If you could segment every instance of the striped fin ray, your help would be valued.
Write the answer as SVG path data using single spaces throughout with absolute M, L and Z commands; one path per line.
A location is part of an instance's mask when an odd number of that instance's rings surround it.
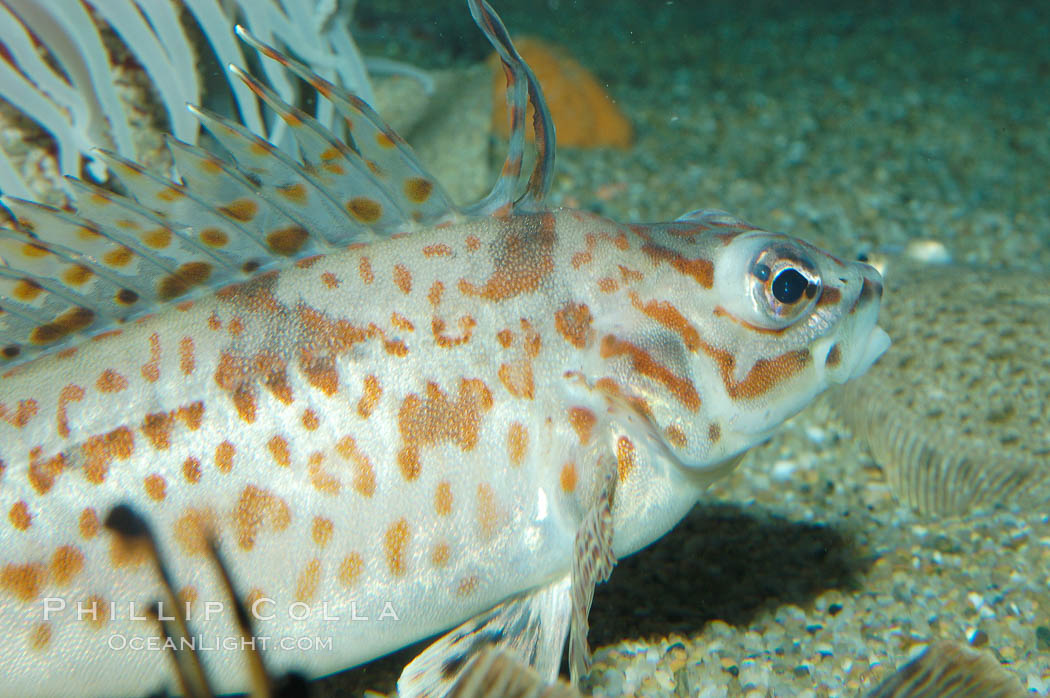
M 327 190 L 339 198 L 342 205 L 356 221 L 378 232 L 389 233 L 404 228 L 408 219 L 402 204 L 404 196 L 385 187 L 357 154 L 308 114 L 286 103 L 274 92 L 232 64 L 228 69 L 235 75 L 282 117 L 299 146 L 305 168 L 322 183 Z
M 229 70 L 285 121 L 300 146 L 300 163 L 231 121 L 196 107 L 189 108 L 225 149 L 221 157 L 171 137 L 167 140 L 179 179 L 172 181 L 108 151 L 97 151 L 123 186 L 124 196 L 71 178 L 77 208 L 75 213 L 7 197 L 1 199 L 14 215 L 13 231 L 0 228 L 0 367 L 9 367 L 113 329 L 122 323 L 163 310 L 167 304 L 192 298 L 310 255 L 325 254 L 352 243 L 373 241 L 461 215 L 442 188 L 424 168 L 404 141 L 363 100 L 328 83 L 304 66 L 239 30 L 244 41 L 315 87 L 343 117 L 349 143 L 236 67 Z M 474 16 L 507 64 L 517 123 L 504 173 L 483 205 L 471 208 L 471 214 L 508 212 L 521 176 L 525 105 L 530 98 L 539 116 L 534 122 L 542 156 L 524 194 L 514 206 L 539 207 L 548 186 L 554 139 L 538 88 L 488 4 L 472 1 Z
M 215 210 L 228 220 L 239 225 L 241 229 L 275 255 L 293 257 L 306 256 L 328 251 L 323 242 L 315 237 L 295 218 L 257 193 L 255 185 L 233 166 L 197 147 L 169 138 L 168 145 L 187 190 L 201 200 L 210 201 Z
M 238 222 L 224 215 L 181 185 L 149 172 L 137 164 L 108 151 L 96 150 L 95 154 L 122 183 L 127 191 L 141 204 L 169 222 L 177 221 L 183 228 L 183 233 L 192 236 L 221 259 L 228 266 L 239 267 L 244 275 L 274 263 L 273 253 L 261 242 L 244 230 Z
M 239 37 L 262 54 L 289 69 L 309 84 L 335 108 L 346 124 L 350 147 L 364 163 L 376 179 L 395 191 L 400 191 L 406 200 L 402 202 L 409 219 L 423 223 L 435 222 L 456 208 L 448 195 L 419 162 L 411 148 L 365 101 L 318 75 L 300 62 L 279 52 L 256 38 L 239 25 L 236 30 Z
M 367 228 L 353 220 L 347 211 L 341 207 L 324 186 L 284 153 L 268 142 L 250 133 L 247 129 L 204 109 L 190 107 L 190 109 L 221 144 L 236 160 L 238 168 L 257 183 L 256 190 L 268 201 L 289 211 L 310 231 L 317 231 L 331 246 L 342 246 L 372 235 Z
M 529 67 L 516 50 L 502 21 L 485 0 L 468 0 L 469 9 L 476 23 L 493 47 L 503 63 L 508 83 L 508 109 L 511 119 L 511 141 L 503 171 L 489 195 L 472 208 L 472 212 L 484 214 L 498 214 L 509 203 L 520 176 L 523 151 L 526 96 L 533 109 L 533 127 L 537 158 L 524 192 L 513 204 L 514 209 L 521 212 L 545 210 L 544 202 L 552 183 L 556 144 L 553 123 L 538 81 Z
M 140 293 L 125 287 L 99 264 L 70 250 L 65 250 L 30 239 L 20 232 L 0 230 L 0 257 L 7 263 L 8 269 L 0 269 L 0 274 L 5 272 L 26 283 L 4 298 L 18 299 L 34 293 L 36 287 L 55 294 L 64 294 L 68 300 L 74 290 L 77 304 L 88 307 L 102 318 L 110 319 L 130 315 L 141 299 Z

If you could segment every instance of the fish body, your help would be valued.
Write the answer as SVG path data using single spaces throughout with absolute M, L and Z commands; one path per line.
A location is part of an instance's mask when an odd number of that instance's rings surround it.
M 100 523 L 117 503 L 130 503 L 150 521 L 177 592 L 213 684 L 224 691 L 242 689 L 247 681 L 234 619 L 206 550 L 205 537 L 215 536 L 250 611 L 269 667 L 321 675 L 370 660 L 486 612 L 511 598 L 536 609 L 529 594 L 547 588 L 543 610 L 567 628 L 568 590 L 595 576 L 580 542 L 595 544 L 598 556 L 623 557 L 659 538 L 687 512 L 704 486 L 825 388 L 865 371 L 887 345 L 875 323 L 882 283 L 871 267 L 842 261 L 800 240 L 759 230 L 721 212 L 697 211 L 669 224 L 625 225 L 582 211 L 543 209 L 544 161 L 516 204 L 498 184 L 484 205 L 465 211 L 446 206 L 383 224 L 388 208 L 375 197 L 350 198 L 345 210 L 377 223 L 348 244 L 330 244 L 335 233 L 311 220 L 317 208 L 291 214 L 295 228 L 251 219 L 245 200 L 265 211 L 267 190 L 291 187 L 284 176 L 315 177 L 310 160 L 280 176 L 265 145 L 252 140 L 235 162 L 202 166 L 183 145 L 179 196 L 208 204 L 189 209 L 197 218 L 217 212 L 291 260 L 265 260 L 248 278 L 191 293 L 193 277 L 179 266 L 175 299 L 92 338 L 80 338 L 60 316 L 33 329 L 55 347 L 7 371 L 0 385 L 0 589 L 0 660 L 5 690 L 25 694 L 132 694 L 161 687 L 171 674 L 146 608 L 165 594 L 150 556 L 103 531 Z M 94 192 L 78 200 L 80 219 L 8 201 L 35 238 L 25 256 L 72 256 L 43 234 L 47 225 L 90 224 L 106 240 L 120 240 L 110 206 L 171 222 L 181 213 L 161 205 L 165 190 L 125 163 L 135 203 Z M 524 87 L 543 104 L 486 4 L 470 3 L 483 29 L 507 55 L 520 141 Z M 441 194 L 423 174 L 392 188 L 377 175 L 359 180 L 405 211 Z M 229 200 L 225 188 L 237 177 L 256 183 L 263 198 Z M 74 260 L 121 280 L 85 252 Z M 565 635 L 555 631 L 546 642 L 558 658 Z M 505 178 L 520 169 L 513 138 Z M 25 276 L 50 293 L 55 277 Z M 231 138 L 232 126 L 212 117 L 209 124 Z M 5 345 L 33 348 L 10 332 Z M 380 154 L 376 172 L 398 165 Z M 361 141 L 348 158 L 368 159 Z M 9 251 L 5 258 L 14 274 L 23 272 Z M 206 227 L 186 224 L 194 242 Z

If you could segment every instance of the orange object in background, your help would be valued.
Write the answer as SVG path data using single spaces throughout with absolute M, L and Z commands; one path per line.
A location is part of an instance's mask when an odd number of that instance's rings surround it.
M 633 129 L 631 124 L 598 82 L 594 75 L 562 49 L 533 37 L 523 37 L 514 39 L 518 51 L 534 72 L 541 85 L 555 125 L 558 146 L 583 147 L 608 147 L 629 148 L 633 142 Z M 505 138 L 509 131 L 506 100 L 506 79 L 498 58 L 494 54 L 488 61 L 494 66 L 493 89 L 493 129 Z M 526 124 L 531 124 L 533 110 L 529 107 Z M 533 135 L 530 126 L 525 132 L 531 142 Z

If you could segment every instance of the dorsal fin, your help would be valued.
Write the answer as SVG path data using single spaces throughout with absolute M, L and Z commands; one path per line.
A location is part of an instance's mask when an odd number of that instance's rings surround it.
M 227 118 L 190 105 L 189 109 L 227 151 L 222 157 L 169 136 L 167 142 L 180 180 L 171 181 L 106 150 L 97 153 L 124 186 L 125 196 L 70 178 L 77 212 L 69 213 L 24 200 L 2 197 L 15 219 L 14 229 L 0 228 L 0 366 L 9 367 L 112 329 L 118 324 L 160 311 L 166 304 L 187 300 L 303 257 L 331 252 L 352 243 L 373 241 L 461 215 L 443 190 L 418 161 L 408 145 L 368 105 L 238 28 L 237 35 L 264 55 L 303 78 L 344 117 L 347 142 L 234 65 L 229 70 L 283 119 L 297 140 L 302 158 L 300 163 Z M 514 130 L 502 174 L 489 195 L 465 212 L 486 215 L 538 209 L 549 189 L 555 136 L 537 81 L 514 48 L 500 20 L 484 0 L 468 0 L 475 21 L 498 52 L 506 69 Z M 539 157 L 521 197 L 511 202 L 520 183 L 526 107 L 530 100 L 535 111 L 534 126 Z
M 499 215 L 512 209 L 522 212 L 544 210 L 544 202 L 551 186 L 556 148 L 554 127 L 540 85 L 529 67 L 517 52 L 503 23 L 490 5 L 484 0 L 468 0 L 470 11 L 475 21 L 497 53 L 504 67 L 508 85 L 508 110 L 511 126 L 508 153 L 500 175 L 489 194 L 468 210 L 477 215 Z M 523 195 L 511 203 L 520 178 L 524 149 L 524 126 L 527 107 L 531 103 L 534 111 L 533 122 L 537 159 Z

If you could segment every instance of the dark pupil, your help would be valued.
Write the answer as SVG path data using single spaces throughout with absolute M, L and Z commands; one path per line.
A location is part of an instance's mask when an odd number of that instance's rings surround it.
M 792 304 L 798 301 L 802 296 L 806 290 L 809 283 L 805 276 L 796 270 L 790 268 L 784 270 L 777 274 L 772 284 L 772 292 L 774 297 L 782 303 L 788 304 Z

